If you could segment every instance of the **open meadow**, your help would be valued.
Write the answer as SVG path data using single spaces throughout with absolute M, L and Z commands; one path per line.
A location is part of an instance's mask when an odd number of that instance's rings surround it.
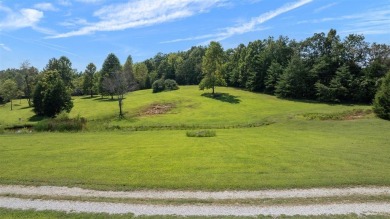
M 369 106 L 351 105 L 334 105 L 284 100 L 271 96 L 229 88 L 218 88 L 217 92 L 224 93 L 215 99 L 206 96 L 194 86 L 186 86 L 177 91 L 154 94 L 149 90 L 138 91 L 127 94 L 124 105 L 126 119 L 117 119 L 118 102 L 100 98 L 75 97 L 71 117 L 82 116 L 88 119 L 86 130 L 79 132 L 31 132 L 28 129 L 5 131 L 0 136 L 0 157 L 1 163 L 0 184 L 46 185 L 71 186 L 108 190 L 160 189 L 203 190 L 247 190 L 271 188 L 338 187 L 364 185 L 390 185 L 390 134 L 390 122 L 374 118 Z M 26 101 L 22 99 L 22 104 L 10 111 L 8 105 L 0 107 L 0 120 L 2 128 L 14 125 L 34 124 L 41 118 L 35 118 L 30 108 L 26 107 Z M 210 130 L 215 131 L 216 137 L 204 138 L 186 137 L 187 130 Z

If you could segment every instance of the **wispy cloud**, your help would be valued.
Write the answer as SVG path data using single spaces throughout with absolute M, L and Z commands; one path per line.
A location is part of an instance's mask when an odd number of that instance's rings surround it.
M 0 3 L 0 12 L 5 13 L 4 19 L 0 21 L 0 30 L 2 29 L 11 30 L 24 28 L 29 27 L 35 27 L 42 18 L 43 18 L 44 14 L 43 12 L 35 9 L 25 8 L 18 11 L 15 11 L 7 7 L 1 5 L 1 1 Z
M 58 11 L 58 7 L 57 9 L 52 3 L 42 2 L 44 3 L 38 3 L 34 5 L 34 8 L 42 11 Z
M 224 2 L 226 0 L 205 0 L 201 1 L 197 0 L 172 0 L 168 1 L 164 0 L 138 0 L 134 1 L 130 1 L 127 3 L 121 4 L 117 4 L 106 6 L 100 9 L 93 14 L 96 17 L 101 21 L 93 23 L 87 22 L 87 24 L 76 30 L 61 34 L 54 35 L 48 38 L 62 38 L 85 35 L 92 34 L 101 31 L 116 31 L 140 27 L 150 26 L 188 17 L 192 16 L 196 14 L 203 13 L 211 9 L 211 8 L 219 6 L 219 4 Z
M 297 23 L 300 24 L 315 24 L 331 22 L 334 25 L 341 25 L 338 28 L 342 34 L 351 34 L 349 33 L 369 35 L 374 34 L 390 34 L 390 7 L 384 7 L 370 10 L 366 12 L 362 13 L 347 15 L 336 17 L 329 17 L 318 19 L 308 20 L 304 20 Z
M 57 3 L 62 6 L 66 6 L 67 7 L 72 5 L 71 1 L 69 0 L 57 0 Z
M 315 9 L 314 12 L 314 13 L 318 13 L 325 10 L 335 6 L 339 3 L 335 2 L 333 3 L 331 3 Z
M 184 41 L 188 41 L 208 39 L 207 43 L 211 41 L 220 41 L 229 38 L 233 36 L 242 34 L 255 31 L 263 30 L 266 29 L 258 26 L 280 15 L 295 9 L 312 2 L 312 0 L 301 0 L 296 2 L 286 4 L 274 10 L 264 13 L 257 17 L 252 18 L 249 22 L 234 26 L 225 28 L 218 32 L 217 33 L 198 36 L 178 39 L 162 42 L 163 43 L 172 43 Z
M 89 4 L 95 4 L 104 2 L 106 0 L 75 0 L 78 2 Z
M 40 40 L 33 40 L 28 38 L 24 38 L 16 37 L 5 33 L 1 33 L 0 31 L 0 35 L 28 44 L 30 44 L 45 48 L 67 54 L 77 57 L 82 58 L 82 57 L 75 53 L 68 51 L 66 47 L 59 45 L 54 44 L 45 42 Z
M 2 43 L 0 43 L 0 48 L 2 48 L 4 50 L 9 52 L 12 51 L 11 49 L 4 44 Z

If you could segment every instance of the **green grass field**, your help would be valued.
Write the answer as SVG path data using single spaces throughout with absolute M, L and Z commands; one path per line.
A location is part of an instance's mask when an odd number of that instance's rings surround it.
M 377 119 L 371 114 L 358 119 L 326 120 L 308 120 L 304 115 L 317 113 L 331 115 L 355 109 L 369 109 L 369 106 L 330 105 L 277 99 L 272 96 L 247 92 L 230 88 L 217 88 L 218 92 L 229 93 L 220 100 L 205 97 L 195 86 L 183 87 L 178 91 L 152 94 L 150 90 L 136 92 L 128 94 L 125 102 L 126 120 L 117 120 L 117 102 L 98 98 L 75 98 L 75 106 L 70 116 L 82 115 L 89 120 L 88 131 L 76 133 L 42 133 L 18 134 L 6 132 L 0 136 L 0 184 L 55 185 L 76 186 L 88 188 L 122 190 L 145 189 L 194 189 L 213 190 L 316 187 L 338 187 L 356 185 L 390 185 L 390 134 L 390 122 Z M 7 105 L 0 107 L 1 124 L 5 126 L 19 123 L 18 117 L 27 122 L 33 115 L 31 109 L 18 106 L 11 113 Z M 213 127 L 216 132 L 216 137 L 204 138 L 187 137 L 184 128 L 195 127 Z M 145 114 L 150 105 L 157 103 L 174 105 L 171 110 L 159 115 Z M 131 131 L 128 127 L 148 127 L 156 126 L 166 130 Z M 124 129 L 115 131 L 104 129 L 111 126 L 117 126 Z M 258 127 L 245 128 L 247 124 L 259 123 Z M 261 125 L 260 121 L 272 121 L 267 125 Z

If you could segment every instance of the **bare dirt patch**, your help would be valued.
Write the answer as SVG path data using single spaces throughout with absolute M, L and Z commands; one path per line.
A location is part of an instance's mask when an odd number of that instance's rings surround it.
M 369 115 L 372 114 L 372 110 L 368 109 L 364 110 L 365 109 L 355 109 L 347 111 L 332 113 L 308 113 L 303 115 L 306 119 L 311 120 L 355 120 L 364 118 Z
M 172 110 L 172 109 L 176 107 L 177 106 L 173 103 L 154 103 L 141 110 L 140 115 L 141 116 L 148 116 L 165 114 Z

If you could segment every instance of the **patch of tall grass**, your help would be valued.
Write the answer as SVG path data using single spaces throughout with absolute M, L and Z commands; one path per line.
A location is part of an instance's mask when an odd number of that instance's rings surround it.
M 52 132 L 68 132 L 81 131 L 85 128 L 87 121 L 85 118 L 78 116 L 74 118 L 69 118 L 69 115 L 65 113 L 61 113 L 60 115 L 55 118 L 43 119 L 45 120 L 40 121 L 34 126 L 34 130 L 40 132 L 45 132 L 43 131 Z
M 187 137 L 214 137 L 216 136 L 216 132 L 213 130 L 199 130 L 195 131 L 187 131 L 186 134 Z

